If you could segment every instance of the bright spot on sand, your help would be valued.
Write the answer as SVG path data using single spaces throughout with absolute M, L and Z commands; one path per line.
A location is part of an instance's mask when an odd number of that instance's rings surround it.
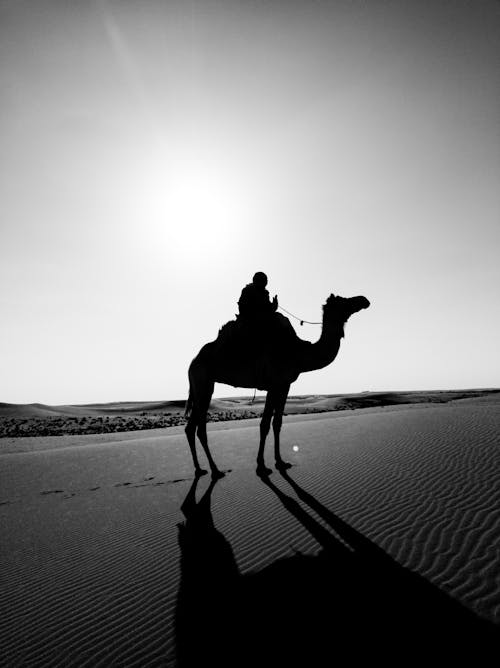
M 294 445 L 292 448 L 294 452 L 298 452 L 299 448 L 297 445 Z

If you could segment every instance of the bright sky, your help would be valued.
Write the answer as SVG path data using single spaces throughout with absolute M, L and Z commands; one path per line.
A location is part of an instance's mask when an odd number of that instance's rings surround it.
M 321 306 L 330 293 L 368 296 L 373 306 L 350 320 L 338 359 L 328 368 L 303 375 L 292 387 L 291 394 L 500 386 L 500 261 L 500 5 L 493 0 L 415 0 L 261 1 L 257 0 L 99 1 L 1 0 L 0 9 L 1 156 L 0 161 L 0 401 L 61 403 L 184 398 L 187 394 L 187 366 L 202 344 L 216 337 L 220 325 L 234 316 L 240 291 L 258 269 L 268 273 L 270 290 L 285 308 L 309 320 L 321 319 Z M 296 325 L 302 338 L 316 340 L 318 327 Z M 252 393 L 218 384 L 215 396 Z

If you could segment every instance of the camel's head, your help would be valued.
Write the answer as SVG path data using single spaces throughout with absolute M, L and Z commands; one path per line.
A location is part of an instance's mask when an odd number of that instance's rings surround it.
M 346 298 L 332 294 L 328 297 L 323 309 L 325 314 L 333 317 L 340 322 L 345 323 L 351 315 L 370 306 L 369 300 L 363 296 L 358 296 Z

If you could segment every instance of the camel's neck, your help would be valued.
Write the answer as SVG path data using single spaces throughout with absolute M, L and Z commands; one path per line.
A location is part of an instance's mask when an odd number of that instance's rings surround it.
M 344 323 L 340 323 L 324 315 L 321 336 L 317 342 L 303 346 L 301 353 L 299 362 L 300 366 L 300 373 L 320 369 L 329 365 L 336 357 L 340 347 L 341 340 L 344 335 Z

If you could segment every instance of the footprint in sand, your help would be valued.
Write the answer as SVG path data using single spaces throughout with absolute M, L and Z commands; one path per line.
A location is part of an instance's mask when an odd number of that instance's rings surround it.
M 41 495 L 55 494 L 59 494 L 64 493 L 64 490 L 48 490 L 40 492 Z

